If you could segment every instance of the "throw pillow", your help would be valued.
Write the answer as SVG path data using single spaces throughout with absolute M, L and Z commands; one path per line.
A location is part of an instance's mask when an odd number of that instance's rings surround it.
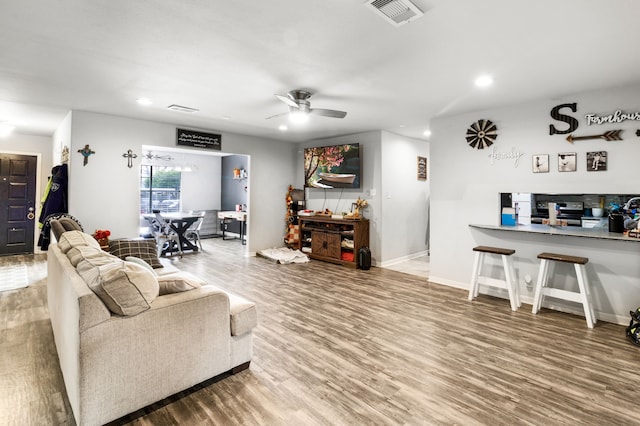
M 202 287 L 202 286 L 207 284 L 205 281 L 189 273 L 180 271 L 176 273 L 160 276 L 157 278 L 159 286 L 159 296 L 163 295 L 187 291 Z
M 105 264 L 93 257 L 80 262 L 77 268 L 79 274 L 91 289 L 102 301 L 112 313 L 125 316 L 133 316 L 149 309 L 151 302 L 159 295 L 159 286 L 155 276 L 145 268 L 139 265 L 118 259 Z
M 62 253 L 66 254 L 71 248 L 79 246 L 90 246 L 95 247 L 99 249 L 100 247 L 99 243 L 90 235 L 76 230 L 71 230 L 63 233 L 60 238 L 58 242 L 58 246 Z
M 154 268 L 162 268 L 163 266 L 158 258 L 155 240 L 151 239 L 116 239 L 109 242 L 109 249 L 110 253 L 123 260 L 130 256 L 136 257 L 142 259 Z
M 126 262 L 130 262 L 135 263 L 146 268 L 147 269 L 155 275 L 157 275 L 155 271 L 151 265 L 142 259 L 132 256 L 127 256 L 125 259 Z
M 53 219 L 49 222 L 52 231 L 55 237 L 56 241 L 59 241 L 62 234 L 65 232 L 73 230 L 82 231 L 81 226 L 77 222 L 72 219 L 66 217 L 62 217 L 57 219 Z
M 66 254 L 66 255 L 72 265 L 75 267 L 83 260 L 90 258 L 101 258 L 105 259 L 105 263 L 111 262 L 115 259 L 120 260 L 101 249 L 90 246 L 78 246 L 70 249 Z

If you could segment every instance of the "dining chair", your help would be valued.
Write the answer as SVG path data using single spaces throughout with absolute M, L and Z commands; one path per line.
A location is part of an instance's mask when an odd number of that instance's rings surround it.
M 185 237 L 189 240 L 193 241 L 193 243 L 199 245 L 201 251 L 203 251 L 201 240 L 200 231 L 207 211 L 202 211 L 196 215 L 200 216 L 187 230 L 185 233 Z
M 170 221 L 167 220 L 158 213 L 155 214 L 154 233 L 154 238 L 156 239 L 158 255 L 161 255 L 165 245 L 165 244 L 169 244 L 165 252 L 170 252 L 172 256 L 175 247 L 182 258 L 183 253 L 178 234 L 170 227 Z

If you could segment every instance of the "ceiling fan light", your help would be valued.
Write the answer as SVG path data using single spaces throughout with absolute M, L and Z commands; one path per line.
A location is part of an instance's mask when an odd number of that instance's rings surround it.
M 308 119 L 308 115 L 306 112 L 297 110 L 299 111 L 291 111 L 289 114 L 289 120 L 293 123 L 304 123 L 309 120 Z

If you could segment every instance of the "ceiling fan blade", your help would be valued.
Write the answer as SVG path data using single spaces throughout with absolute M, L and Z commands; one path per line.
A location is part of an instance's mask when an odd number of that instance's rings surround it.
M 270 119 L 278 117 L 283 116 L 289 115 L 289 112 L 287 112 L 278 114 L 268 117 L 264 118 L 266 119 Z
M 309 110 L 311 114 L 329 117 L 336 118 L 344 118 L 347 114 L 346 112 L 337 110 L 325 109 L 319 109 L 313 108 Z
M 299 108 L 299 105 L 290 98 L 288 97 L 276 94 L 274 95 L 281 101 L 291 107 L 298 108 Z

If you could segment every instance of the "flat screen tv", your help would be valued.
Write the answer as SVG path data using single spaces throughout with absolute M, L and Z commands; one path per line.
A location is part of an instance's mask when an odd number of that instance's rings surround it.
M 361 153 L 359 143 L 350 144 L 314 147 L 304 149 L 304 159 L 305 187 L 330 189 L 335 188 L 361 188 Z

